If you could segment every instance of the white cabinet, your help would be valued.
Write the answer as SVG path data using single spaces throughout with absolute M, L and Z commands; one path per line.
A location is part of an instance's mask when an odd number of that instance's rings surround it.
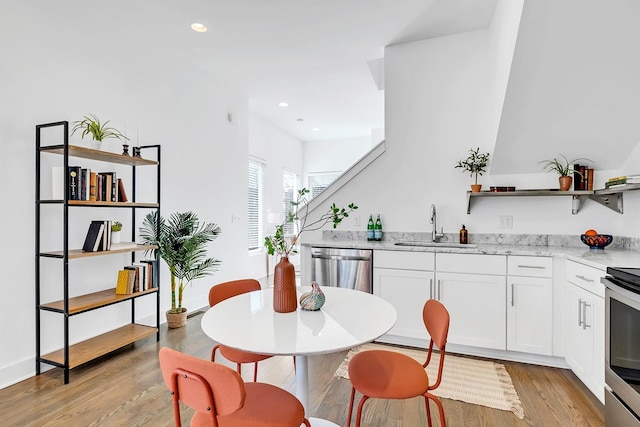
M 397 312 L 398 317 L 395 326 L 383 337 L 378 341 L 399 342 L 395 337 L 400 337 L 420 340 L 426 342 L 428 336 L 422 318 L 422 310 L 425 302 L 430 298 L 433 281 L 434 253 L 424 252 L 374 251 L 374 262 L 373 292 L 393 305 Z
M 553 329 L 552 290 L 552 258 L 548 257 L 518 256 L 508 256 L 508 267 L 507 288 L 508 292 L 507 305 L 507 350 L 517 351 L 535 354 L 552 355 Z
M 604 402 L 604 288 L 599 279 L 605 275 L 605 271 L 568 260 L 566 264 L 568 326 L 567 337 L 568 341 L 566 359 L 572 370 L 580 379 L 600 400 Z
M 502 350 L 506 350 L 506 257 L 501 255 L 458 254 L 437 253 L 436 258 L 436 280 L 433 295 L 445 305 L 450 314 L 451 318 L 448 342 L 454 344 Z

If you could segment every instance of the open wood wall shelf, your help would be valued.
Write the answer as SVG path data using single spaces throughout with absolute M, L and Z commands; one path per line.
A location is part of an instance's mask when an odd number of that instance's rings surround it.
M 572 213 L 577 214 L 587 199 L 591 199 L 621 214 L 623 213 L 623 193 L 626 192 L 640 189 L 640 184 L 630 184 L 623 187 L 619 187 L 608 189 L 577 191 L 564 191 L 544 189 L 540 189 L 520 190 L 508 192 L 495 192 L 487 191 L 475 192 L 467 191 L 467 214 L 470 214 L 471 210 L 472 200 L 479 198 L 494 197 L 532 197 L 539 196 L 550 197 L 559 196 L 572 198 Z
M 139 262 L 140 253 L 157 249 L 156 245 L 142 245 L 135 243 L 137 226 L 141 223 L 141 216 L 136 214 L 137 209 L 150 209 L 160 212 L 160 167 L 161 145 L 140 146 L 142 157 L 136 157 L 82 147 L 69 144 L 69 121 L 36 125 L 36 157 L 35 228 L 36 234 L 35 253 L 36 257 L 35 276 L 36 338 L 36 374 L 40 375 L 42 363 L 62 368 L 64 372 L 64 384 L 69 383 L 69 370 L 148 336 L 155 335 L 158 342 L 160 337 L 160 270 L 153 268 L 154 287 L 129 294 L 115 294 L 115 288 L 106 289 L 94 288 L 92 292 L 80 295 L 70 284 L 71 271 L 69 261 L 82 258 L 92 258 L 121 253 L 131 253 L 130 264 Z M 63 170 L 70 165 L 70 159 L 85 159 L 103 163 L 106 170 L 111 165 L 123 165 L 131 167 L 118 169 L 118 174 L 128 175 L 128 182 L 132 184 L 127 192 L 130 196 L 128 202 L 70 200 L 69 195 L 72 185 L 68 168 L 64 174 L 64 199 L 42 199 L 42 187 L 51 186 L 49 175 L 42 173 L 44 155 L 47 167 L 50 163 L 62 164 Z M 105 208 L 125 208 L 130 210 L 130 216 L 121 212 L 117 219 L 129 222 L 130 241 L 111 245 L 110 250 L 91 252 L 76 248 L 70 248 L 70 228 L 87 227 L 86 223 L 80 224 L 73 215 L 78 215 L 78 207 L 101 211 L 100 217 L 104 216 Z M 96 336 L 71 345 L 72 336 L 69 317 L 92 311 L 100 323 L 111 311 L 102 309 L 115 304 L 128 304 L 130 308 L 130 319 L 128 324 L 105 333 L 96 332 Z M 41 251 L 43 229 L 56 220 L 62 225 L 63 233 L 62 243 L 54 251 Z M 136 301 L 142 297 L 155 299 L 155 326 L 147 326 L 136 323 Z M 57 331 L 62 324 L 60 349 L 43 355 L 41 349 L 43 337 Z M 61 128 L 63 144 L 42 145 L 42 130 L 46 128 Z M 141 202 L 136 199 L 137 189 L 155 190 L 155 200 Z M 52 271 L 62 271 L 62 289 L 51 290 L 53 281 L 60 287 Z M 41 303 L 41 295 L 64 295 L 61 300 Z M 114 266 L 114 272 L 103 281 L 115 286 L 118 275 L 118 268 Z M 139 167 L 155 167 L 155 174 L 138 174 Z M 60 322 L 52 322 L 43 318 L 42 313 L 63 318 Z M 49 258 L 63 266 L 58 270 L 41 260 Z M 43 205 L 60 205 L 61 209 L 53 212 L 49 209 L 44 212 Z M 112 319 L 114 325 L 122 324 L 121 319 Z M 78 276 L 78 269 L 73 269 L 73 274 Z M 74 284 L 83 279 L 75 277 Z M 47 133 L 51 138 L 61 138 Z

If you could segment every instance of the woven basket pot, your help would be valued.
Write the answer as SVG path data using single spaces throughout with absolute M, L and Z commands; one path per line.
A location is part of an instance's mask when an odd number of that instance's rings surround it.
M 294 265 L 290 263 L 287 257 L 282 257 L 274 269 L 274 287 L 273 306 L 275 311 L 281 313 L 287 313 L 295 311 L 297 308 L 297 299 L 295 275 L 295 269 Z
M 169 311 L 166 312 L 167 323 L 169 328 L 178 328 L 182 327 L 186 325 L 187 315 L 187 309 L 183 307 L 181 313 L 172 313 Z

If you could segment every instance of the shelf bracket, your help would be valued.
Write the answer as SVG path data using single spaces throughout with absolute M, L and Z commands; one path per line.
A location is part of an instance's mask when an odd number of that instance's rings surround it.
M 596 193 L 588 196 L 593 200 L 623 215 L 623 195 L 622 191 L 617 193 L 609 194 L 600 194 Z
M 471 195 L 469 191 L 468 190 L 466 194 L 467 202 L 467 214 L 471 214 L 470 213 Z
M 589 195 L 573 195 L 572 198 L 572 214 L 577 214 L 584 204 L 586 200 L 591 196 Z

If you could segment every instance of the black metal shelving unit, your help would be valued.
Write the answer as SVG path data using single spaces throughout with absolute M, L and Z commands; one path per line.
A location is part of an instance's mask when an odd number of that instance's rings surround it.
M 36 125 L 35 227 L 35 301 L 36 323 L 36 374 L 40 375 L 42 362 L 64 369 L 64 384 L 69 383 L 69 370 L 155 333 L 157 342 L 160 338 L 160 291 L 159 268 L 154 273 L 156 287 L 144 291 L 126 295 L 115 295 L 115 279 L 113 288 L 100 290 L 88 294 L 71 297 L 69 282 L 69 261 L 76 259 L 108 255 L 116 253 L 131 253 L 131 261 L 135 262 L 137 253 L 156 248 L 135 243 L 136 210 L 141 209 L 154 209 L 160 213 L 161 145 L 140 146 L 141 153 L 151 155 L 155 160 L 118 154 L 69 145 L 69 121 Z M 67 193 L 69 174 L 64 172 L 64 194 L 62 199 L 41 199 L 43 181 L 41 176 L 42 154 L 62 155 L 63 171 L 68 171 L 70 157 L 121 165 L 131 166 L 132 185 L 131 202 L 114 202 L 69 200 Z M 131 213 L 131 242 L 112 246 L 110 251 L 87 252 L 69 247 L 70 209 L 103 207 L 129 209 Z M 69 321 L 70 317 L 119 303 L 129 303 L 131 307 L 131 323 L 111 331 L 71 345 Z M 63 236 L 61 250 L 42 252 L 41 247 L 42 208 L 46 205 L 62 205 Z M 63 287 L 62 300 L 41 302 L 41 287 L 47 284 L 41 273 L 43 259 L 59 259 L 62 263 Z M 60 349 L 47 354 L 42 354 L 42 311 L 57 313 L 63 316 L 63 343 Z M 156 167 L 156 202 L 137 202 L 136 195 L 137 185 L 137 171 L 138 167 Z M 146 326 L 135 322 L 136 299 L 147 296 L 155 296 L 156 316 L 156 326 Z M 54 145 L 42 145 L 42 130 L 61 126 L 63 143 Z

